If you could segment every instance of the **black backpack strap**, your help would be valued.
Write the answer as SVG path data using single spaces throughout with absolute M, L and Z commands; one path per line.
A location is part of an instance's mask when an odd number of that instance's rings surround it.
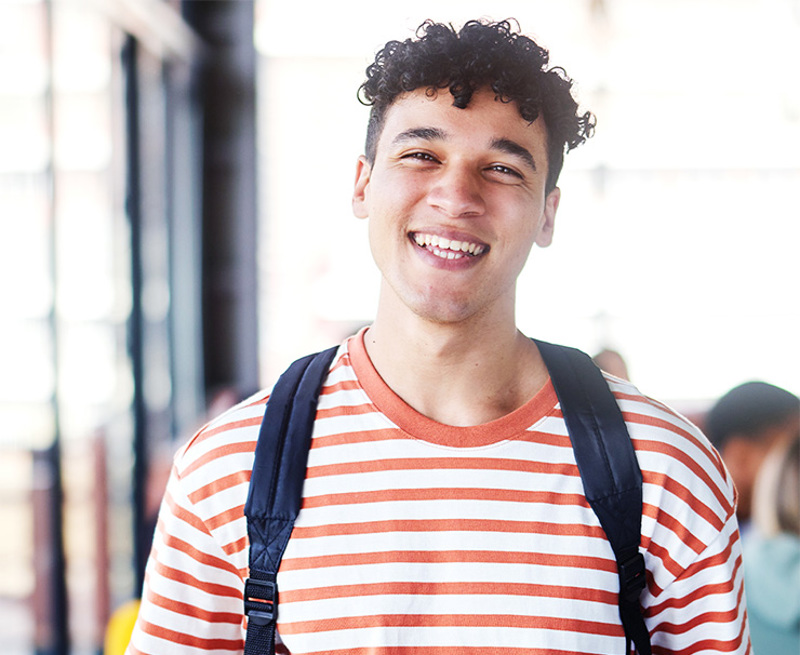
M 273 655 L 275 646 L 275 634 L 278 593 L 276 582 L 278 568 L 300 508 L 311 436 L 316 415 L 318 396 L 338 347 L 296 360 L 278 380 L 269 397 L 256 448 L 248 496 L 244 510 L 248 525 L 250 573 L 244 587 L 244 605 L 247 618 L 246 655 Z
M 615 554 L 620 581 L 619 610 L 626 637 L 626 653 L 630 653 L 631 640 L 640 655 L 651 655 L 650 639 L 640 607 L 639 596 L 646 583 L 644 559 L 639 551 L 642 509 L 642 477 L 635 451 L 620 410 L 601 372 L 588 355 L 579 350 L 534 340 L 548 370 L 560 404 L 584 487 L 586 498 L 598 517 Z

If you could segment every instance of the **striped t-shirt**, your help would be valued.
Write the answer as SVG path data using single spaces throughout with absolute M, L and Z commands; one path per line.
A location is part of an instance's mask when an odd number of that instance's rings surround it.
M 389 389 L 371 365 L 360 334 L 342 344 L 321 393 L 300 513 L 278 573 L 277 653 L 345 653 L 354 655 L 555 653 L 622 654 L 626 646 L 617 608 L 618 577 L 614 556 L 596 516 L 587 503 L 558 402 L 549 381 L 525 406 L 491 423 L 470 428 L 441 425 L 414 411 Z M 748 653 L 749 647 L 733 486 L 720 458 L 696 428 L 667 407 L 642 396 L 631 384 L 609 377 L 633 440 L 643 473 L 642 545 L 648 574 L 642 599 L 655 653 Z M 162 507 L 146 578 L 142 606 L 129 652 L 156 655 L 242 652 L 245 630 L 242 595 L 248 567 L 247 529 L 243 514 L 257 436 L 268 395 L 260 393 L 204 427 L 177 455 Z

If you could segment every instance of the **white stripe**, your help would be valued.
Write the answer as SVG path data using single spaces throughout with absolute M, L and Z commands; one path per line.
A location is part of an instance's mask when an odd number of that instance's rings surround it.
M 379 564 L 365 564 L 354 566 L 333 566 L 324 568 L 294 571 L 282 571 L 279 578 L 282 589 L 314 589 L 347 585 L 377 583 L 446 583 L 475 582 L 521 584 L 532 584 L 550 586 L 564 585 L 583 589 L 603 589 L 614 583 L 618 577 L 615 572 L 583 570 L 580 574 L 568 567 L 478 562 L 426 563 L 408 562 L 387 562 Z M 503 601 L 508 611 L 509 598 L 505 597 Z
M 613 559 L 611 548 L 603 537 L 584 539 L 567 536 L 541 534 L 533 536 L 525 533 L 508 533 L 444 531 L 423 533 L 401 532 L 387 532 L 323 537 L 312 539 L 291 538 L 284 556 L 284 560 L 307 557 L 318 557 L 337 554 L 372 553 L 421 550 L 424 546 L 425 551 L 455 551 L 459 550 L 513 553 L 540 553 L 557 555 L 570 554 L 583 555 L 590 554 L 595 557 Z
M 589 653 L 623 653 L 625 639 L 593 634 L 587 635 L 576 633 L 563 634 L 561 630 L 534 630 L 506 627 L 501 629 L 464 626 L 450 627 L 425 627 L 414 626 L 405 628 L 369 628 L 349 630 L 336 630 L 307 635 L 296 647 L 293 634 L 283 638 L 293 654 L 322 651 L 348 650 L 353 643 L 368 644 L 373 647 L 394 647 L 409 648 L 429 646 L 434 647 L 456 647 L 484 648 L 492 652 L 501 648 L 513 648 L 531 650 L 538 648 L 556 649 L 569 651 L 573 649 Z M 476 608 L 476 613 L 480 613 L 480 608 Z

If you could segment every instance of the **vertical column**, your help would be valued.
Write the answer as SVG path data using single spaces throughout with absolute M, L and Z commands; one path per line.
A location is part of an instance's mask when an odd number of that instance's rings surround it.
M 256 257 L 256 157 L 255 90 L 254 6 L 252 1 L 210 0 L 206 2 L 184 2 L 182 6 L 185 19 L 205 42 L 207 50 L 202 69 L 202 94 L 204 110 L 203 222 L 204 310 L 204 358 L 206 389 L 212 393 L 223 388 L 232 389 L 240 396 L 258 388 L 258 376 Z

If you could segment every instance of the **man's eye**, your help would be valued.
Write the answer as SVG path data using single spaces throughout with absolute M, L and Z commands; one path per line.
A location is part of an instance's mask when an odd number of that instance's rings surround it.
M 413 160 L 424 162 L 434 162 L 438 161 L 434 156 L 428 153 L 424 152 L 413 152 L 402 155 L 402 159 Z
M 499 164 L 495 164 L 490 166 L 488 170 L 493 172 L 497 172 L 506 175 L 512 176 L 518 179 L 522 179 L 523 176 L 516 170 L 506 166 Z

